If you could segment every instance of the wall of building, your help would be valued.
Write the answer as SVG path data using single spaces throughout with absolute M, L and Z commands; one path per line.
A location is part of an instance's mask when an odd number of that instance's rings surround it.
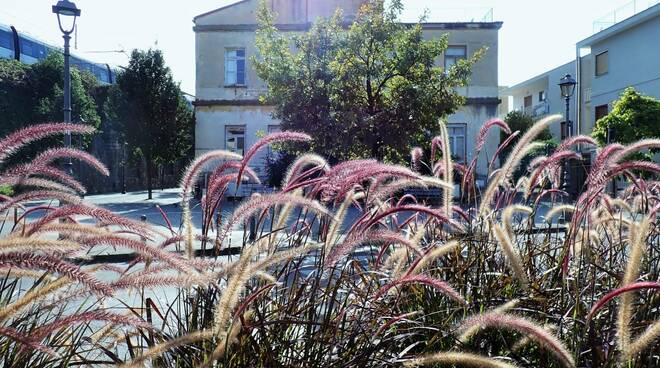
M 660 98 L 660 48 L 654 45 L 658 45 L 660 34 L 660 16 L 606 39 L 591 46 L 591 62 L 594 63 L 595 56 L 605 51 L 608 51 L 609 66 L 607 74 L 596 76 L 592 68 L 588 74 L 592 80 L 591 91 L 591 103 L 593 107 L 601 105 L 610 104 L 619 98 L 624 89 L 631 86 L 642 93 Z
M 256 101 L 266 88 L 263 82 L 259 80 L 249 59 L 257 53 L 255 45 L 255 1 L 247 1 L 235 6 L 195 18 L 197 79 L 196 84 L 196 119 L 196 155 L 215 149 L 226 149 L 226 125 L 246 125 L 245 146 L 249 148 L 258 138 L 259 133 L 267 133 L 269 126 L 279 123 L 271 119 L 272 108 L 258 105 Z M 458 91 L 468 98 L 469 103 L 448 119 L 450 124 L 466 125 L 467 161 L 472 159 L 474 145 L 483 122 L 497 116 L 498 102 L 498 24 L 455 24 L 431 23 L 424 26 L 424 37 L 428 39 L 448 34 L 449 45 L 465 45 L 468 57 L 484 47 L 488 49 L 481 60 L 474 66 L 470 85 Z M 345 15 L 355 14 L 364 0 L 306 1 L 284 0 L 271 0 L 271 8 L 279 13 L 278 24 L 304 23 L 308 18 L 312 20 L 319 16 L 331 16 L 338 6 L 343 7 Z M 247 64 L 246 73 L 246 86 L 225 86 L 225 49 L 237 47 L 245 48 Z M 499 132 L 492 131 L 488 137 L 485 151 L 493 155 L 499 142 Z M 254 168 L 263 176 L 267 175 L 263 166 L 266 151 L 256 158 Z M 487 175 L 487 159 L 479 161 L 477 171 L 480 177 Z M 304 29 L 290 28 L 293 33 Z M 444 57 L 437 61 L 443 66 Z
M 576 71 L 575 62 L 570 62 L 565 64 L 512 87 L 505 93 L 513 98 L 513 110 L 524 110 L 524 100 L 526 96 L 532 96 L 532 107 L 542 106 L 532 111 L 545 111 L 545 113 L 534 116 L 535 119 L 540 119 L 549 115 L 558 114 L 564 116 L 566 107 L 565 100 L 561 95 L 561 91 L 558 85 L 561 78 L 568 74 L 576 77 Z M 576 113 L 578 87 L 570 101 L 570 118 L 573 122 L 577 122 Z M 559 123 L 555 123 L 549 128 L 554 138 L 561 139 L 561 127 Z M 546 101 L 541 101 L 538 96 L 541 91 L 545 92 Z M 574 132 L 577 132 L 577 126 L 574 124 Z

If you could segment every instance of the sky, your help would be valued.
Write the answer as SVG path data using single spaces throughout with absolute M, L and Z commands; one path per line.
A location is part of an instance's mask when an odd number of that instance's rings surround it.
M 631 2 L 630 0 L 403 0 L 405 8 L 403 16 L 404 20 L 416 19 L 425 9 L 429 10 L 429 21 L 450 21 L 466 17 L 478 18 L 492 8 L 494 20 L 504 23 L 499 35 L 499 84 L 505 86 L 513 85 L 565 63 L 575 58 L 575 43 L 593 34 L 593 22 Z M 192 18 L 197 15 L 233 3 L 238 0 L 73 0 L 82 11 L 79 21 L 74 53 L 92 61 L 114 65 L 127 65 L 128 55 L 132 49 L 158 48 L 163 50 L 166 61 L 184 92 L 195 94 L 195 45 Z M 0 23 L 12 25 L 42 40 L 59 46 L 62 42 L 55 15 L 51 11 L 51 7 L 57 0 L 0 0 Z M 639 8 L 655 0 L 637 0 Z

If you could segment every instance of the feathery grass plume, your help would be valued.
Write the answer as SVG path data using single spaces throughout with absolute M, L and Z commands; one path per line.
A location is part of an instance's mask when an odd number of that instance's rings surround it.
M 241 166 L 238 172 L 239 181 L 245 168 L 246 167 L 259 150 L 271 144 L 285 142 L 289 141 L 294 142 L 300 142 L 311 141 L 312 137 L 306 134 L 298 132 L 285 131 L 283 132 L 278 132 L 270 134 L 262 138 L 252 145 L 245 155 L 241 162 Z
M 84 225 L 76 223 L 66 222 L 60 223 L 53 223 L 42 226 L 40 228 L 33 232 L 32 236 L 37 236 L 38 234 L 51 232 L 58 233 L 74 234 L 95 235 L 100 236 L 109 235 L 110 233 L 107 229 L 99 227 Z
M 275 205 L 284 205 L 288 203 L 308 209 L 320 216 L 324 215 L 333 218 L 332 213 L 317 201 L 303 197 L 287 193 L 279 193 L 277 194 L 271 194 L 254 197 L 242 203 L 239 207 L 235 209 L 232 216 L 223 228 L 218 237 L 218 246 L 225 239 L 236 225 L 246 219 L 260 211 Z
M 434 261 L 443 256 L 459 248 L 460 244 L 456 241 L 451 241 L 439 247 L 435 247 L 430 249 L 420 257 L 411 265 L 405 275 L 414 275 L 418 274 Z
M 341 236 L 338 232 L 346 217 L 348 210 L 353 203 L 355 195 L 355 192 L 351 191 L 346 195 L 344 200 L 336 212 L 334 218 L 331 222 L 327 233 L 326 240 L 326 253 L 328 253 L 333 244 L 338 240 L 338 235 Z
M 488 313 L 502 314 L 507 312 L 514 308 L 519 304 L 520 300 L 518 299 L 513 299 L 504 304 L 497 307 L 493 309 Z M 469 341 L 471 337 L 478 333 L 481 327 L 477 325 L 478 326 L 473 326 L 464 330 L 461 334 L 458 339 L 461 343 L 465 344 Z
M 521 212 L 529 215 L 534 211 L 530 207 L 522 205 L 510 205 L 503 210 L 501 215 L 502 219 L 502 223 L 504 227 L 508 232 L 509 236 L 513 237 L 513 228 L 512 221 L 513 217 L 516 212 Z
M 191 275 L 195 275 L 196 271 L 186 260 L 177 255 L 167 251 L 165 251 L 156 246 L 151 246 L 144 242 L 115 235 L 103 236 L 89 237 L 81 240 L 82 244 L 90 245 L 107 244 L 116 247 L 130 249 L 144 256 L 161 261 L 169 265 L 179 271 Z
M 21 310 L 25 307 L 44 298 L 54 292 L 55 292 L 65 286 L 69 285 L 71 281 L 66 277 L 61 277 L 56 280 L 50 282 L 42 286 L 33 288 L 12 303 L 9 304 L 0 309 L 0 323 Z
M 639 276 L 642 259 L 645 248 L 647 236 L 651 222 L 651 218 L 646 215 L 638 225 L 631 227 L 629 236 L 630 252 L 629 257 L 621 285 L 623 287 L 633 284 Z M 620 305 L 617 318 L 618 338 L 618 347 L 625 357 L 630 355 L 630 344 L 631 340 L 630 331 L 630 322 L 632 318 L 632 309 L 633 299 L 631 294 L 623 293 L 620 299 Z M 655 214 L 653 218 L 655 221 Z
M 312 166 L 317 167 L 324 171 L 330 170 L 330 166 L 324 158 L 318 155 L 314 154 L 304 154 L 296 159 L 288 169 L 286 173 L 282 182 L 282 187 L 285 188 L 295 180 L 296 180 L 298 176 L 302 174 L 305 167 Z
M 213 284 L 212 280 L 208 280 L 207 278 L 197 276 L 175 275 L 160 275 L 151 273 L 151 274 L 123 277 L 110 285 L 116 290 L 133 288 L 139 290 L 144 288 L 148 288 L 164 286 L 171 286 L 185 288 L 196 286 L 200 286 L 204 287 Z
M 440 121 L 440 136 L 442 140 L 442 147 L 443 176 L 443 180 L 447 183 L 454 185 L 451 155 L 448 130 L 444 121 Z M 452 218 L 452 209 L 453 205 L 452 201 L 453 197 L 453 187 L 452 190 L 443 189 L 443 203 L 444 213 L 447 218 Z
M 107 284 L 100 281 L 78 267 L 53 256 L 47 255 L 38 255 L 27 253 L 6 253 L 0 255 L 0 267 L 16 267 L 26 269 L 41 269 L 62 274 L 73 280 L 78 281 L 100 295 L 111 296 L 113 292 L 112 288 Z
M 49 253 L 54 252 L 60 252 L 65 253 L 80 249 L 81 245 L 73 241 L 44 239 L 30 237 L 11 236 L 0 239 L 0 254 L 19 252 L 45 252 Z
M 57 353 L 50 348 L 40 343 L 33 338 L 25 335 L 18 331 L 12 328 L 8 327 L 4 327 L 0 326 L 0 335 L 4 335 L 12 340 L 21 344 L 26 347 L 30 348 L 30 349 L 42 352 L 52 357 L 56 357 Z
M 404 367 L 413 367 L 442 364 L 443 365 L 453 365 L 482 368 L 515 368 L 518 366 L 503 361 L 475 354 L 458 352 L 441 352 L 414 359 L 405 363 Z
M 563 151 L 557 151 L 541 162 L 538 167 L 535 168 L 530 177 L 525 194 L 527 198 L 530 196 L 533 190 L 539 182 L 540 177 L 543 172 L 556 166 L 560 164 L 564 160 L 571 159 L 580 160 L 581 158 L 576 152 L 569 150 Z
M 522 287 L 527 291 L 529 287 L 529 280 L 525 271 L 521 257 L 515 249 L 512 239 L 506 229 L 499 225 L 492 224 L 491 228 L 495 237 L 506 256 L 516 277 L 519 281 Z
M 646 331 L 641 334 L 635 341 L 630 344 L 629 351 L 629 356 L 632 357 L 640 353 L 646 349 L 651 346 L 652 343 L 660 337 L 660 322 L 657 321 L 648 327 Z
M 232 152 L 221 150 L 215 150 L 198 157 L 189 165 L 183 175 L 180 183 L 180 187 L 182 191 L 182 199 L 181 203 L 182 209 L 182 213 L 183 231 L 185 235 L 186 247 L 187 254 L 190 259 L 194 256 L 193 247 L 193 242 L 194 238 L 193 233 L 192 214 L 189 201 L 191 200 L 192 188 L 200 173 L 209 163 L 219 160 L 241 160 L 242 156 Z
M 290 215 L 293 210 L 294 206 L 292 203 L 285 203 L 281 208 L 278 214 L 277 219 L 273 228 L 274 230 L 271 236 L 270 242 L 272 243 L 276 236 L 276 232 L 285 227 L 286 222 Z M 302 198 L 303 193 L 303 189 L 297 189 L 290 193 L 296 196 L 301 196 Z
M 393 287 L 414 284 L 422 284 L 430 286 L 441 292 L 443 294 L 465 306 L 467 306 L 467 302 L 463 298 L 457 291 L 444 281 L 424 275 L 408 275 L 395 280 L 383 286 L 374 294 L 373 299 L 376 300 L 382 297 Z
M 493 197 L 497 188 L 511 175 L 519 165 L 522 159 L 527 154 L 539 145 L 532 142 L 537 136 L 551 124 L 558 121 L 562 118 L 561 115 L 553 115 L 540 120 L 535 124 L 521 137 L 516 145 L 512 150 L 509 157 L 500 170 L 490 181 L 482 198 L 482 202 L 479 209 L 479 214 L 483 219 L 489 211 Z
M 423 154 L 423 152 L 422 148 L 418 147 L 414 147 L 411 151 L 410 156 L 411 154 L 411 166 L 413 170 L 418 172 L 420 170 L 421 166 L 421 162 Z
M 411 204 L 409 205 L 403 205 L 392 207 L 380 212 L 360 226 L 364 230 L 368 229 L 375 224 L 379 222 L 384 218 L 399 212 L 414 212 L 423 213 L 437 219 L 442 223 L 446 223 L 453 226 L 455 228 L 459 229 L 462 227 L 454 221 L 447 217 L 442 213 L 432 208 L 420 205 Z
M 524 336 L 526 337 L 523 337 L 519 340 L 511 347 L 511 351 L 516 352 L 523 348 L 532 342 L 532 341 L 528 336 Z M 552 333 L 556 333 L 557 327 L 556 325 L 550 324 L 545 324 L 542 328 Z
M 329 249 L 325 262 L 325 267 L 332 267 L 344 256 L 349 253 L 358 246 L 362 244 L 369 243 L 400 244 L 414 250 L 413 242 L 394 232 L 386 230 L 377 230 L 373 231 L 368 231 L 353 235 L 349 235 L 342 243 L 333 249 Z
M 77 215 L 88 216 L 107 224 L 112 224 L 131 231 L 148 239 L 154 232 L 148 225 L 116 215 L 106 209 L 82 203 L 77 204 L 73 204 L 58 208 L 29 225 L 29 229 L 27 231 L 27 235 L 32 235 L 42 227 L 57 219 L 69 217 Z
M 516 331 L 526 336 L 545 347 L 566 367 L 575 367 L 575 363 L 573 358 L 561 341 L 544 329 L 536 324 L 524 318 L 502 313 L 490 313 L 471 317 L 461 323 L 458 331 L 464 331 L 472 327 L 477 326 L 486 328 L 491 327 Z
M 587 316 L 586 320 L 590 321 L 598 310 L 599 310 L 607 303 L 616 297 L 625 293 L 646 289 L 660 289 L 660 282 L 636 282 L 616 289 L 610 292 L 597 301 L 591 309 Z
M 378 178 L 382 179 L 386 178 L 409 179 L 418 180 L 420 179 L 420 175 L 408 169 L 398 166 L 377 163 L 368 165 L 350 174 L 345 176 L 343 180 L 336 182 L 333 193 L 336 202 L 342 199 L 347 193 L 353 189 L 355 185 L 358 185 L 367 180 Z
M 150 324 L 140 319 L 119 314 L 102 311 L 90 311 L 61 317 L 53 322 L 39 327 L 30 333 L 38 340 L 41 340 L 53 332 L 63 328 L 71 326 L 72 324 L 83 323 L 94 321 L 102 321 L 112 323 L 118 325 L 124 325 L 155 331 L 156 329 Z
M 511 130 L 507 123 L 500 119 L 496 118 L 490 120 L 483 124 L 480 130 L 476 140 L 476 146 L 474 152 L 474 157 L 471 161 L 467 168 L 466 173 L 463 177 L 462 186 L 463 188 L 467 188 L 468 184 L 471 183 L 474 177 L 474 174 L 480 153 L 484 146 L 490 129 L 497 126 L 505 133 L 509 135 L 511 134 Z
M 498 147 L 490 161 L 488 167 L 489 170 L 491 170 L 496 160 L 499 156 L 511 143 L 521 132 L 519 131 L 515 131 L 506 138 Z
M 306 254 L 315 250 L 321 249 L 322 244 L 318 243 L 319 244 L 310 244 L 303 246 L 287 250 L 279 251 L 272 254 L 263 259 L 253 263 L 250 267 L 250 271 L 248 271 L 248 274 L 259 271 L 260 270 L 264 270 L 271 266 L 293 258 L 299 256 Z M 233 270 L 238 264 L 228 269 Z
M 32 142 L 52 135 L 61 134 L 68 132 L 80 134 L 90 134 L 95 132 L 95 128 L 88 125 L 64 123 L 51 123 L 47 124 L 42 124 L 34 125 L 24 128 L 13 133 L 0 140 L 0 163 L 9 156 L 15 152 L 20 148 Z
M 374 189 L 372 187 L 369 193 L 369 198 L 371 202 L 375 201 L 382 200 L 391 195 L 402 190 L 412 188 L 425 188 L 434 187 L 449 190 L 453 190 L 453 186 L 437 178 L 423 176 L 418 179 L 398 179 Z
M 78 149 L 58 147 L 56 148 L 49 149 L 41 153 L 32 161 L 28 165 L 32 167 L 43 166 L 48 165 L 58 159 L 67 158 L 72 158 L 84 162 L 101 174 L 105 176 L 109 176 L 109 171 L 105 165 L 94 156 L 84 151 Z
M 6 175 L 13 176 L 25 176 L 30 177 L 36 175 L 44 176 L 50 178 L 70 187 L 77 192 L 82 194 L 86 193 L 86 188 L 78 181 L 70 175 L 60 169 L 50 166 L 30 167 L 26 165 L 20 165 L 10 170 Z
M 656 164 L 652 162 L 644 161 L 631 161 L 629 162 L 625 162 L 621 164 L 614 166 L 609 172 L 606 176 L 607 180 L 613 178 L 625 172 L 635 170 L 652 172 L 658 174 L 660 173 L 660 165 Z
M 78 195 L 75 189 L 52 180 L 42 178 L 30 177 L 13 177 L 9 178 L 0 179 L 0 182 L 3 182 L 8 185 L 13 186 L 20 186 L 30 188 L 36 188 L 45 190 L 58 191 L 73 195 Z M 4 179 L 10 179 L 6 181 Z
M 212 339 L 214 335 L 214 331 L 210 328 L 205 330 L 197 331 L 189 333 L 177 338 L 161 343 L 150 348 L 134 358 L 133 360 L 119 367 L 126 368 L 143 367 L 145 362 L 149 359 L 156 357 L 171 349 L 181 346 L 198 342 L 204 340 Z
M 552 219 L 561 213 L 568 212 L 572 213 L 576 211 L 576 206 L 567 204 L 556 206 L 550 210 L 546 213 L 545 218 L 546 222 L 551 223 Z
M 614 154 L 612 158 L 614 162 L 619 162 L 624 159 L 628 156 L 643 150 L 648 149 L 656 149 L 660 148 L 660 139 L 654 138 L 649 139 L 645 139 L 631 144 L 625 147 L 621 150 Z
M 43 190 L 35 190 L 19 194 L 15 196 L 10 200 L 0 205 L 0 213 L 1 213 L 19 204 L 30 201 L 56 199 L 62 202 L 69 203 L 77 203 L 81 202 L 80 197 L 63 192 Z

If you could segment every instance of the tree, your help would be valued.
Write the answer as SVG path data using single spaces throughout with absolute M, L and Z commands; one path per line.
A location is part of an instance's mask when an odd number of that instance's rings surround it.
M 44 59 L 33 65 L 27 65 L 15 60 L 0 59 L 0 111 L 2 111 L 2 122 L 0 126 L 0 136 L 4 136 L 26 126 L 38 123 L 58 121 L 63 121 L 63 81 L 64 59 L 60 53 L 52 52 Z M 74 122 L 82 122 L 96 127 L 100 126 L 100 117 L 97 111 L 97 105 L 91 95 L 98 84 L 96 78 L 89 72 L 71 68 L 72 117 Z M 13 158 L 12 161 L 25 159 L 35 152 L 34 145 L 30 145 Z M 53 145 L 63 138 L 54 138 L 38 142 L 39 150 L 43 150 L 45 145 L 49 146 Z
M 592 135 L 601 146 L 607 144 L 607 135 L 608 127 L 612 128 L 614 133 L 614 141 L 624 144 L 630 144 L 646 138 L 660 138 L 660 100 L 638 93 L 634 88 L 630 87 L 624 91 L 619 99 L 614 104 L 612 111 L 607 115 L 596 122 Z
M 186 156 L 192 145 L 192 131 L 194 123 L 192 110 L 185 100 L 178 84 L 174 81 L 171 71 L 166 65 L 161 51 L 151 49 L 146 51 L 134 50 L 131 55 L 129 66 L 117 76 L 117 84 L 110 93 L 109 107 L 110 114 L 120 123 L 124 137 L 134 154 L 144 159 L 147 179 L 148 197 L 151 200 L 153 185 L 152 180 L 156 165 L 172 163 Z
M 445 70 L 435 65 L 447 47 L 447 37 L 424 41 L 421 25 L 407 26 L 398 21 L 402 8 L 401 0 L 395 0 L 386 8 L 383 0 L 372 0 L 363 6 L 352 25 L 345 24 L 339 11 L 332 19 L 319 19 L 308 32 L 288 37 L 279 32 L 274 24 L 275 17 L 263 2 L 258 15 L 260 24 L 256 39 L 259 55 L 253 59 L 258 76 L 267 84 L 268 92 L 261 101 L 275 106 L 274 118 L 279 119 L 283 130 L 292 130 L 310 133 L 314 138 L 311 149 L 324 155 L 332 162 L 349 159 L 372 157 L 390 162 L 406 162 L 412 146 L 425 146 L 439 133 L 439 119 L 456 111 L 465 100 L 454 89 L 467 84 L 472 66 L 484 51 Z

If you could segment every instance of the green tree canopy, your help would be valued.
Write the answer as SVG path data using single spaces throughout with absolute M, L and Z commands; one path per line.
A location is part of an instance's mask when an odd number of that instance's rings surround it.
M 472 65 L 484 51 L 445 70 L 437 65 L 447 45 L 447 36 L 431 40 L 424 40 L 420 24 L 409 26 L 399 22 L 402 6 L 401 1 L 395 0 L 386 8 L 383 0 L 370 0 L 360 11 L 354 23 L 346 25 L 340 12 L 330 19 L 319 19 L 307 33 L 286 36 L 279 32 L 274 22 L 275 17 L 263 2 L 258 16 L 260 23 L 256 40 L 260 56 L 253 58 L 258 75 L 268 86 L 268 94 L 262 100 L 275 106 L 274 118 L 281 120 L 282 129 L 310 133 L 314 138 L 311 149 L 326 156 L 332 161 L 370 157 L 392 162 L 406 162 L 411 146 L 426 145 L 439 131 L 439 119 L 456 111 L 465 101 L 454 89 L 468 83 Z
M 614 134 L 614 141 L 624 144 L 630 144 L 646 138 L 660 138 L 660 100 L 641 94 L 632 87 L 628 87 L 614 104 L 612 111 L 607 115 L 596 122 L 592 135 L 601 146 L 607 144 L 607 133 L 608 127 L 612 127 Z
M 188 155 L 192 145 L 192 134 L 194 122 L 192 110 L 186 102 L 178 84 L 174 80 L 170 69 L 166 66 L 162 52 L 158 50 L 134 50 L 127 68 L 117 76 L 117 82 L 110 94 L 108 107 L 109 115 L 115 118 L 121 124 L 124 137 L 130 146 L 134 148 L 134 152 L 145 159 L 149 199 L 152 198 L 152 180 L 155 164 L 172 163 Z
M 63 79 L 64 59 L 60 53 L 52 52 L 44 60 L 32 65 L 27 65 L 15 60 L 0 59 L 0 111 L 2 111 L 2 124 L 0 124 L 0 137 L 24 127 L 32 124 L 48 122 L 57 122 L 63 120 Z M 98 127 L 100 123 L 100 117 L 97 110 L 97 106 L 91 95 L 94 89 L 98 86 L 98 82 L 94 76 L 86 71 L 82 72 L 75 68 L 71 68 L 72 116 L 73 122 L 82 122 Z M 40 142 L 42 150 L 45 142 Z
M 31 65 L 25 64 L 12 59 L 0 59 L 0 110 L 2 114 L 0 118 L 0 137 L 33 124 L 63 121 L 63 79 L 64 63 L 63 54 L 56 52 L 52 52 L 43 60 Z M 85 123 L 99 128 L 100 122 L 100 117 L 97 111 L 97 106 L 91 94 L 98 84 L 96 78 L 89 72 L 71 68 L 72 120 L 76 123 Z M 8 158 L 5 164 L 10 166 L 18 162 L 27 160 L 47 148 L 62 144 L 63 137 L 53 137 L 27 145 L 16 154 Z M 83 144 L 89 143 L 89 138 L 83 138 Z

